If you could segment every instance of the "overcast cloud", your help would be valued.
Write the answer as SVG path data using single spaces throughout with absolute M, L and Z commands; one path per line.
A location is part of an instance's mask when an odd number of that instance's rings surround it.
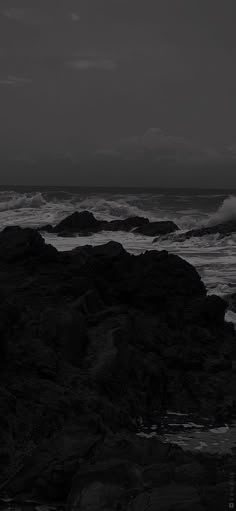
M 176 162 L 176 170 L 172 170 L 173 186 L 185 178 L 185 173 L 179 169 L 179 165 L 193 162 L 211 164 L 216 160 L 221 164 L 225 160 L 229 168 L 227 176 L 228 184 L 236 186 L 234 162 L 236 142 L 236 33 L 235 28 L 236 0 L 106 0 L 1 0 L 0 12 L 0 158 L 20 158 L 22 154 L 35 158 L 72 153 L 74 161 L 85 162 L 90 169 L 91 179 L 104 185 L 109 177 L 109 185 L 117 181 L 117 166 L 124 164 L 126 171 L 121 173 L 122 185 L 126 185 L 127 161 L 127 145 L 130 165 L 137 164 L 138 177 L 131 168 L 129 179 L 141 183 L 146 177 L 143 167 L 146 163 L 150 168 L 150 184 L 158 184 L 158 172 L 155 166 L 158 161 Z M 72 176 L 74 182 L 85 181 L 82 171 Z M 114 170 L 104 175 L 103 166 L 114 165 Z M 217 178 L 224 185 L 225 176 L 219 168 Z M 53 173 L 48 179 L 57 179 Z

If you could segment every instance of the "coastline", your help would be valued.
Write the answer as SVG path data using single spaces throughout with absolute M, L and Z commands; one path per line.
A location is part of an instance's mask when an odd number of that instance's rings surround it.
M 1 291 L 4 298 L 1 319 L 3 337 L 1 405 L 5 418 L 9 416 L 17 431 L 22 430 L 21 436 L 12 437 L 7 425 L 2 425 L 3 450 L 9 459 L 9 467 L 4 462 L 2 482 L 10 477 L 9 484 L 4 487 L 4 492 L 27 499 L 39 496 L 48 502 L 67 498 L 74 474 L 80 474 L 73 484 L 67 506 L 71 510 L 79 496 L 85 500 L 99 493 L 101 499 L 108 499 L 107 493 L 112 492 L 114 503 L 119 501 L 131 507 L 130 492 L 139 504 L 148 492 L 150 498 L 157 499 L 157 490 L 168 497 L 170 484 L 176 500 L 189 499 L 199 509 L 210 509 L 202 507 L 207 489 L 214 495 L 212 479 L 225 499 L 228 474 L 224 473 L 225 486 L 220 483 L 218 471 L 223 464 L 228 465 L 231 456 L 193 455 L 174 445 L 164 444 L 157 438 L 145 439 L 136 437 L 136 417 L 154 411 L 174 408 L 186 412 L 202 411 L 224 421 L 232 420 L 235 412 L 233 384 L 230 380 L 231 370 L 230 354 L 235 338 L 234 328 L 224 321 L 226 303 L 218 297 L 209 297 L 194 267 L 177 256 L 153 250 L 137 256 L 129 255 L 120 244 L 113 242 L 97 247 L 82 247 L 63 253 L 46 244 L 38 232 L 30 229 L 8 228 L 0 234 Z M 193 463 L 192 470 L 196 481 L 190 480 L 187 467 Z M 125 490 L 124 478 L 130 482 Z

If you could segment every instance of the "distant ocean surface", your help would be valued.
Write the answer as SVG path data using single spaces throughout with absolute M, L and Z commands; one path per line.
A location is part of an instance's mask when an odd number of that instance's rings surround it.
M 161 189 L 157 190 L 137 189 L 90 189 L 71 187 L 16 187 L 8 188 L 0 187 L 0 230 L 9 225 L 37 227 L 50 223 L 55 224 L 68 215 L 75 211 L 89 210 L 99 219 L 109 220 L 137 215 L 147 217 L 151 220 L 174 220 L 182 230 L 208 225 L 212 225 L 229 220 L 236 219 L 236 191 L 222 190 L 211 190 Z M 78 245 L 91 244 L 100 244 L 112 239 L 121 243 L 129 251 L 135 254 L 152 249 L 160 250 L 165 249 L 182 257 L 194 265 L 199 272 L 209 292 L 224 295 L 236 292 L 236 233 L 221 239 L 219 235 L 211 235 L 201 238 L 193 238 L 182 242 L 178 242 L 170 237 L 153 244 L 153 238 L 130 233 L 116 232 L 102 232 L 90 236 L 82 237 L 60 238 L 55 235 L 50 234 L 45 237 L 46 241 L 54 245 L 59 250 L 68 250 Z

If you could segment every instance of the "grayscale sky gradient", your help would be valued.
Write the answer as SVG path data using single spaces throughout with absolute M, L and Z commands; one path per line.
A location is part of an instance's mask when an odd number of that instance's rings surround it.
M 69 174 L 71 183 L 86 184 L 86 174 L 93 184 L 147 184 L 165 185 L 165 176 L 159 169 L 166 166 L 174 185 L 191 185 L 191 171 L 193 183 L 197 185 L 196 166 L 210 168 L 206 182 L 209 187 L 213 176 L 212 165 L 216 162 L 216 180 L 219 185 L 236 185 L 236 70 L 236 0 L 1 0 L 0 7 L 0 159 L 22 160 L 66 156 L 72 167 Z M 22 171 L 23 181 L 40 182 L 39 170 L 35 167 L 30 176 L 27 169 Z M 58 173 L 53 168 L 43 177 L 44 182 L 56 182 Z M 2 181 L 16 178 L 13 164 Z M 62 169 L 57 184 L 66 183 L 67 176 Z M 200 172 L 199 185 L 204 185 L 204 172 Z M 85 171 L 78 175 L 77 161 Z M 181 167 L 188 167 L 187 174 Z M 116 177 L 120 171 L 120 182 Z M 228 168 L 224 174 L 224 164 Z

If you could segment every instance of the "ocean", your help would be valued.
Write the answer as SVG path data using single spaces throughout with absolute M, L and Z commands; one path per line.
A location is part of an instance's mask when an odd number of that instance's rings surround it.
M 104 219 L 108 220 L 138 215 L 147 217 L 151 220 L 173 220 L 183 232 L 188 229 L 199 227 L 205 225 L 212 225 L 236 218 L 236 190 L 168 189 L 117 189 L 62 187 L 16 187 L 8 188 L 0 187 L 0 230 L 9 225 L 19 225 L 23 227 L 38 227 L 49 223 L 54 225 L 68 215 L 75 211 L 89 210 L 99 219 Z M 182 257 L 194 265 L 200 274 L 209 292 L 222 296 L 236 292 L 236 233 L 221 239 L 219 235 L 211 235 L 200 238 L 194 238 L 180 242 L 172 235 L 153 244 L 153 238 L 141 235 L 121 232 L 102 232 L 88 236 L 67 237 L 63 238 L 50 234 L 45 235 L 45 239 L 59 250 L 69 250 L 75 246 L 87 244 L 97 245 L 112 240 L 122 243 L 125 248 L 132 253 L 137 254 L 146 250 L 156 249 L 160 250 L 165 249 Z

